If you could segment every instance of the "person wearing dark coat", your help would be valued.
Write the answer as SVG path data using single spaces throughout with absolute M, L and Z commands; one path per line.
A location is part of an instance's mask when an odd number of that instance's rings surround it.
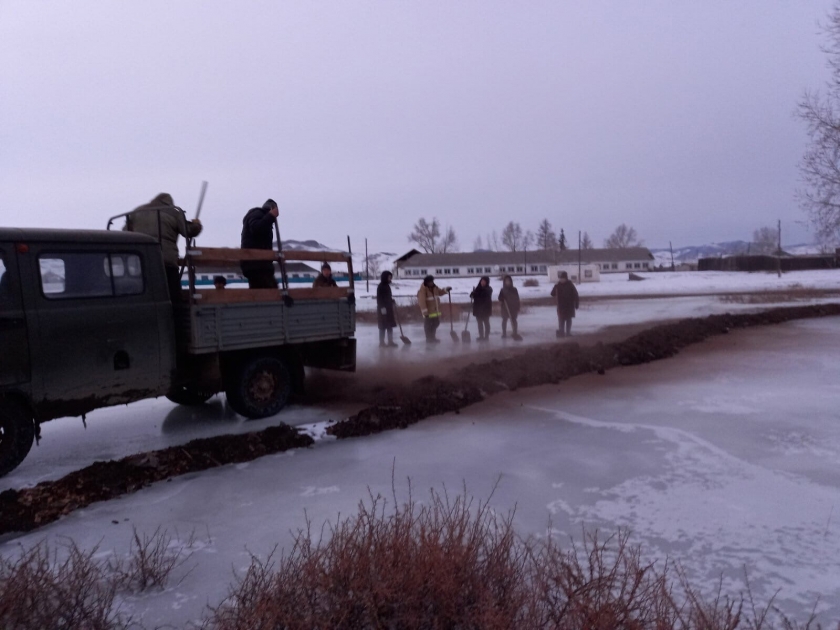
M 336 287 L 337 283 L 331 274 L 331 266 L 326 262 L 324 262 L 321 267 L 321 271 L 314 281 L 312 286 L 315 288 Z
M 517 288 L 513 285 L 513 281 L 511 275 L 506 275 L 503 279 L 503 286 L 500 291 L 498 299 L 501 304 L 502 328 L 502 337 L 506 338 L 507 323 L 509 318 L 511 321 L 512 331 L 512 335 L 515 340 L 521 339 L 518 334 L 518 328 L 517 317 L 520 310 L 520 298 Z
M 476 287 L 470 294 L 470 298 L 473 299 L 473 314 L 478 324 L 478 330 L 479 334 L 478 341 L 488 341 L 490 332 L 490 324 L 489 320 L 492 313 L 492 296 L 493 290 L 489 283 L 490 281 L 488 276 L 483 276 Z
M 179 301 L 182 295 L 181 274 L 178 257 L 179 253 L 177 240 L 179 236 L 189 239 L 199 235 L 203 229 L 199 220 L 188 221 L 181 209 L 175 206 L 172 196 L 167 193 L 160 193 L 151 202 L 138 207 L 126 216 L 125 230 L 149 235 L 157 239 L 161 246 L 170 298 L 173 303 Z
M 559 328 L 557 332 L 557 337 L 562 337 L 571 336 L 571 330 L 572 320 L 575 316 L 576 309 L 579 308 L 579 298 L 578 293 L 573 283 L 569 281 L 567 272 L 563 271 L 560 274 L 558 283 L 552 289 L 551 296 L 556 297 Z
M 392 296 L 391 286 L 392 274 L 390 271 L 383 271 L 381 275 L 381 281 L 377 288 L 377 315 L 379 334 L 379 343 L 380 347 L 395 347 L 398 345 L 393 340 L 393 330 L 396 326 L 395 311 L 396 303 Z M 387 345 L 385 341 L 386 332 L 387 333 Z
M 243 226 L 241 236 L 241 249 L 247 249 L 272 250 L 274 224 L 279 213 L 277 203 L 269 198 L 261 207 L 253 208 L 247 212 L 243 220 Z M 249 283 L 249 288 L 277 288 L 273 261 L 242 261 L 241 266 L 243 274 Z

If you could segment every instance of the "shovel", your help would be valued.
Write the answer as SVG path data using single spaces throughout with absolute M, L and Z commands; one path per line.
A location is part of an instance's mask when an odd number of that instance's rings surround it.
M 461 334 L 461 341 L 464 343 L 471 343 L 471 338 L 470 333 L 467 328 L 468 328 L 469 319 L 472 308 L 469 309 L 468 314 L 466 321 L 465 327 Z M 472 306 L 472 299 L 471 304 Z
M 403 330 L 398 315 L 397 305 L 394 303 L 394 315 L 400 331 L 400 338 L 404 345 L 411 345 L 411 341 L 408 337 L 403 334 Z
M 451 330 L 450 334 L 453 342 L 458 343 L 460 342 L 458 335 L 454 330 L 454 322 L 452 312 L 452 307 L 451 290 L 449 293 L 450 315 L 450 324 Z
M 511 322 L 514 320 L 511 315 L 506 301 L 502 301 L 502 304 Z M 517 333 L 512 333 L 512 339 L 516 341 L 521 341 L 523 337 Z

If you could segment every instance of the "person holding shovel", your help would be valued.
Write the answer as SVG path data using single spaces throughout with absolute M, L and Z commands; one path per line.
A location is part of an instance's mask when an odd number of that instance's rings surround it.
M 579 308 L 579 298 L 578 293 L 573 283 L 569 281 L 567 272 L 561 271 L 559 277 L 559 281 L 553 288 L 551 292 L 551 296 L 556 298 L 557 302 L 557 311 L 559 327 L 556 337 L 564 337 L 571 336 L 571 330 L 572 320 L 575 316 L 576 309 Z
M 441 341 L 436 338 L 436 331 L 440 324 L 441 319 L 440 296 L 445 295 L 451 291 L 451 287 L 446 287 L 442 289 L 436 286 L 432 275 L 427 275 L 424 279 L 421 287 L 417 295 L 417 299 L 424 321 L 424 330 L 427 343 L 438 343 Z
M 278 204 L 272 199 L 268 199 L 261 207 L 256 207 L 249 210 L 243 219 L 243 226 L 241 234 L 241 249 L 249 249 L 272 250 L 275 222 L 279 214 Z M 270 260 L 263 261 L 242 261 L 241 266 L 243 274 L 247 280 L 251 289 L 268 288 L 277 288 L 277 282 L 275 278 L 274 263 Z
M 512 332 L 512 338 L 517 341 L 522 340 L 518 333 L 517 317 L 520 310 L 520 299 L 518 290 L 514 285 L 511 275 L 505 275 L 503 279 L 503 286 L 500 291 L 498 299 L 501 305 L 502 327 L 502 338 L 506 338 L 507 324 L 509 318 L 511 322 Z
M 490 285 L 489 276 L 484 276 L 480 278 L 479 283 L 470 294 L 470 298 L 473 299 L 473 314 L 477 322 L 479 335 L 478 341 L 489 341 L 490 325 L 489 319 L 492 313 L 492 295 L 493 289 Z
M 392 273 L 386 270 L 382 272 L 380 283 L 377 288 L 377 315 L 379 334 L 379 347 L 397 347 L 398 345 L 393 340 L 393 330 L 396 326 L 395 313 L 396 304 L 393 298 L 391 289 Z M 386 333 L 388 341 L 386 345 L 385 339 Z

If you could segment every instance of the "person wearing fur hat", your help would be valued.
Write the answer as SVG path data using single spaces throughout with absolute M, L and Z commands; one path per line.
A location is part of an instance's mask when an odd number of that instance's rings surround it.
M 490 281 L 489 276 L 483 276 L 476 287 L 470 294 L 470 298 L 473 299 L 473 314 L 478 324 L 478 341 L 485 341 L 489 340 L 490 328 L 490 317 L 492 313 L 492 297 L 493 289 L 490 285 Z
M 439 343 L 440 340 L 436 338 L 436 331 L 440 324 L 441 316 L 440 297 L 447 294 L 451 291 L 451 287 L 446 287 L 442 289 L 436 286 L 432 275 L 427 275 L 424 279 L 421 287 L 418 292 L 417 297 L 418 305 L 421 311 L 424 323 L 424 330 L 427 343 Z

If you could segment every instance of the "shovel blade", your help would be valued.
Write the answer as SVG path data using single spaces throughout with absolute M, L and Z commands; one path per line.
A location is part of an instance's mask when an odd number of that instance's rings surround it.
M 460 340 L 457 333 L 453 331 L 451 331 L 451 337 L 453 342 L 458 343 L 460 342 Z
M 462 331 L 461 336 L 461 341 L 464 343 L 471 343 L 471 337 L 470 332 L 465 330 L 466 331 Z
M 411 341 L 407 336 L 401 335 L 400 338 L 404 345 L 411 345 L 412 342 Z

